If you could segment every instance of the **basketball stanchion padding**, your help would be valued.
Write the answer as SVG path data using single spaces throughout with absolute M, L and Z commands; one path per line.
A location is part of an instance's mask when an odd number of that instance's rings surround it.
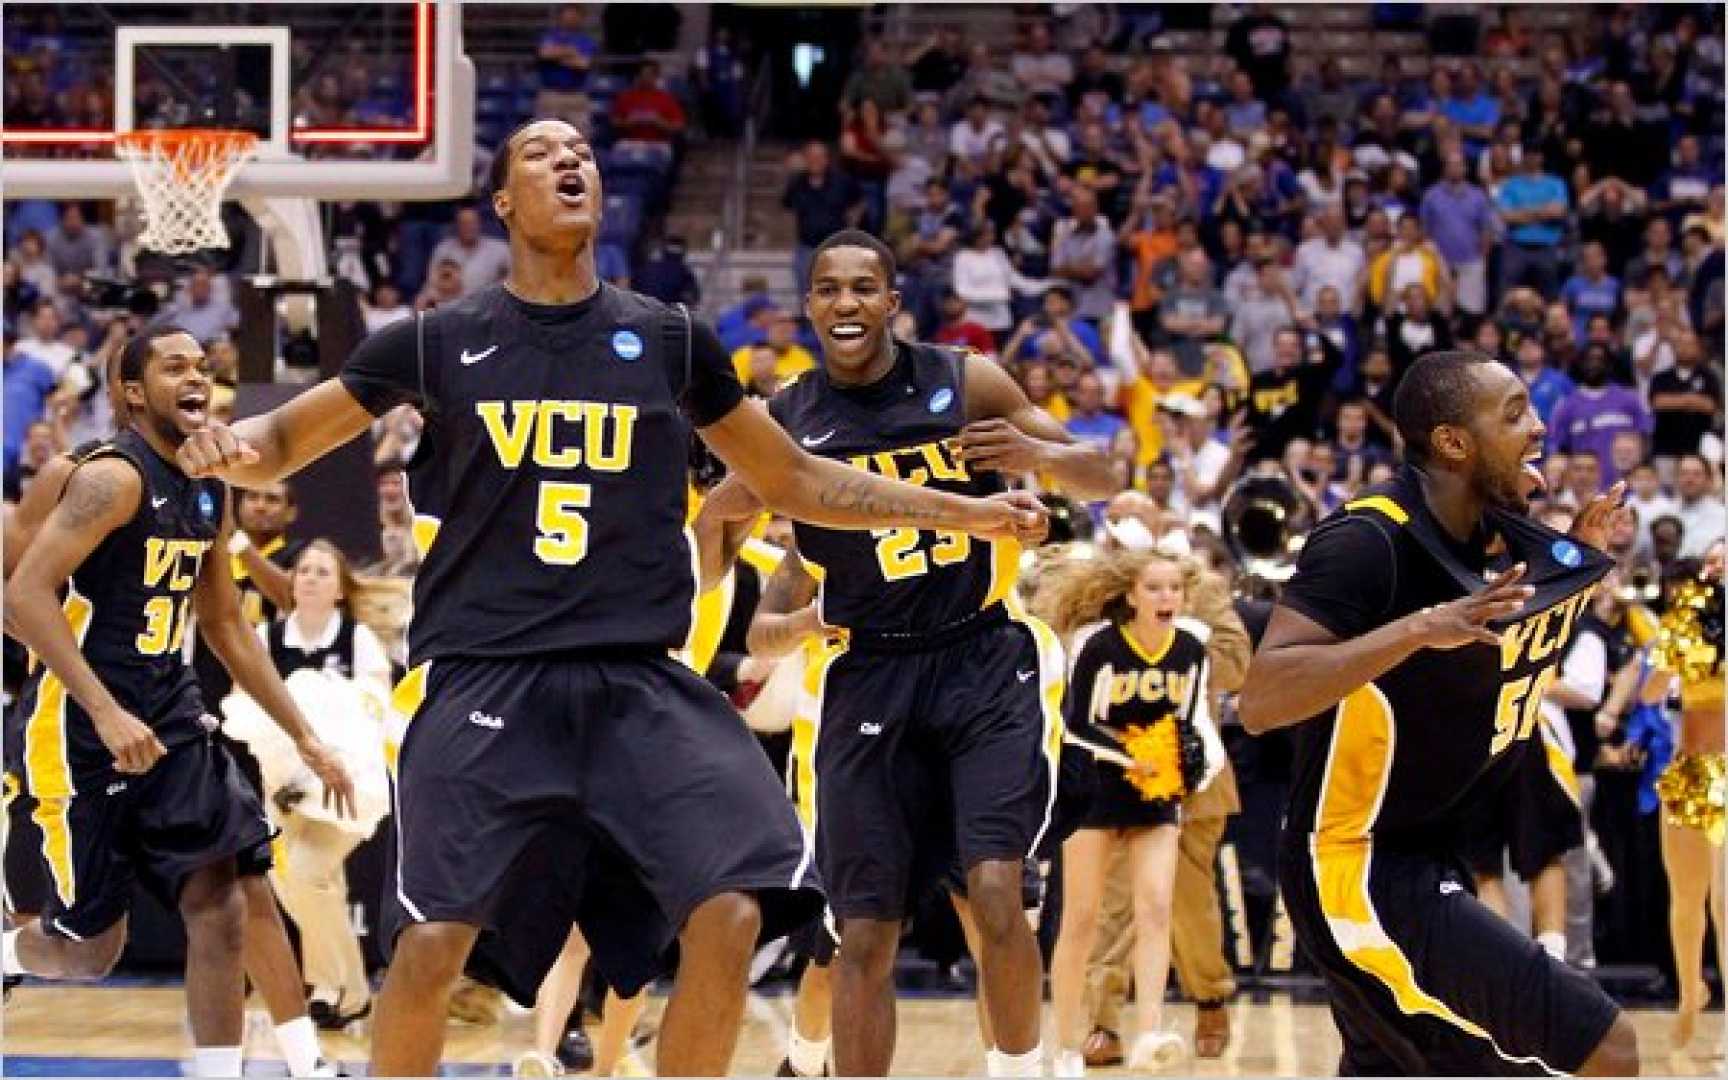
M 257 147 L 258 137 L 249 131 L 213 129 L 143 130 L 120 133 L 116 139 L 116 154 L 128 162 L 143 205 L 146 228 L 138 240 L 145 249 L 177 256 L 209 248 L 227 248 L 230 241 L 221 219 L 221 201 L 232 180 Z

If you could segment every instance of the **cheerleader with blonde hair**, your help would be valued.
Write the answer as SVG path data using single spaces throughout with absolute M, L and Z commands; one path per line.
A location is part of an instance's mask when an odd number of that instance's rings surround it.
M 1182 800 L 1207 785 L 1224 765 L 1223 748 L 1206 706 L 1208 627 L 1180 613 L 1201 576 L 1198 564 L 1155 551 L 1123 551 L 1091 558 L 1073 558 L 1053 567 L 1038 591 L 1039 606 L 1063 635 L 1104 619 L 1089 635 L 1077 634 L 1066 716 L 1069 740 L 1092 754 L 1098 788 L 1083 824 L 1063 847 L 1063 916 L 1051 971 L 1058 1040 L 1056 1075 L 1083 1076 L 1082 1047 L 1089 1028 L 1085 999 L 1085 967 L 1095 939 L 1107 866 L 1116 846 L 1126 846 L 1133 885 L 1134 964 L 1139 1030 L 1127 1062 L 1138 1071 L 1171 1065 L 1183 1055 L 1183 1039 L 1162 1027 L 1162 1008 L 1170 961 L 1171 908 Z
M 1657 671 L 1646 681 L 1639 698 L 1646 703 L 1662 703 L 1678 682 L 1680 707 L 1675 756 L 1655 784 L 1663 806 L 1661 849 L 1670 892 L 1669 928 L 1679 988 L 1679 1002 L 1671 1045 L 1682 1052 L 1694 1034 L 1697 1016 L 1709 1001 L 1709 990 L 1702 974 L 1706 917 L 1715 921 L 1719 972 L 1728 972 L 1728 947 L 1725 943 L 1723 846 L 1728 785 L 1728 755 L 1724 754 L 1723 587 L 1723 542 L 1719 540 L 1708 550 L 1697 578 L 1680 580 L 1671 588 L 1653 653 Z

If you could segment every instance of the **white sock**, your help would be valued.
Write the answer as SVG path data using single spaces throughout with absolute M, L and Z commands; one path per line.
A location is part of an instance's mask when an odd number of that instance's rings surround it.
M 322 1055 L 315 1028 L 309 1017 L 303 1015 L 294 1019 L 278 1025 L 274 1028 L 277 1044 L 285 1059 L 291 1076 L 302 1077 L 311 1075 Z
M 3 941 L 0 946 L 0 965 L 5 976 L 14 976 L 28 973 L 20 961 L 17 949 L 18 940 L 22 928 L 9 930 L 3 933 Z
M 1552 957 L 1557 961 L 1564 962 L 1566 953 L 1566 938 L 1563 932 L 1550 931 L 1538 934 L 1536 938 L 1538 944 Z
M 1080 1078 L 1087 1076 L 1083 1055 L 1080 1051 L 1070 1050 L 1058 1050 L 1053 1057 L 1053 1075 L 1062 1078 Z
M 242 1070 L 243 1052 L 240 1046 L 230 1047 L 194 1047 L 192 1056 L 193 1068 L 193 1075 L 197 1077 L 240 1077 Z
M 812 1040 L 802 1037 L 794 1027 L 789 1031 L 787 1047 L 788 1062 L 798 1075 L 806 1077 L 817 1077 L 822 1075 L 826 1068 L 831 1044 L 829 1039 Z
M 991 1077 L 1034 1077 L 1043 1075 L 1043 1050 L 1041 1044 L 1022 1054 L 1011 1054 L 992 1048 L 986 1051 L 987 1075 Z

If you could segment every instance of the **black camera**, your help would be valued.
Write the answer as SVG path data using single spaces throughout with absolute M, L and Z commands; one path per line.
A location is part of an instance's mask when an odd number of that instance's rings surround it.
M 83 299 L 86 306 L 96 312 L 109 313 L 114 316 L 129 315 L 144 320 L 152 319 L 161 310 L 162 298 L 151 286 L 90 272 L 83 277 Z

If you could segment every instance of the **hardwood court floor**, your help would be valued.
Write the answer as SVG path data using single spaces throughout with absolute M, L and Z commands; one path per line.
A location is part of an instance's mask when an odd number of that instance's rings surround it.
M 4 1017 L 4 1056 L 0 1069 L 5 1076 L 178 1075 L 188 1043 L 183 1031 L 181 991 L 175 987 L 114 986 L 90 988 L 27 986 L 15 991 Z M 1325 1007 L 1277 994 L 1261 1000 L 1239 999 L 1231 1008 L 1235 1038 L 1224 1059 L 1190 1062 L 1176 1072 L 1200 1076 L 1326 1076 L 1335 1073 L 1338 1040 Z M 976 1076 L 984 1074 L 971 1002 L 952 998 L 917 998 L 901 1001 L 897 1075 Z M 1668 1012 L 1644 1009 L 1632 1011 L 1640 1040 L 1645 1075 L 1722 1075 L 1722 1013 L 1706 1013 L 1689 1057 L 1670 1053 Z M 530 1026 L 526 1016 L 508 1015 L 491 1027 L 451 1026 L 445 1073 L 461 1075 L 509 1075 L 509 1064 L 527 1044 Z M 734 1074 L 770 1076 L 781 1057 L 791 998 L 752 995 Z M 283 1075 L 283 1069 L 267 1027 L 249 1028 L 248 1074 Z M 367 1049 L 364 1037 L 325 1036 L 325 1048 L 353 1073 L 361 1071 Z M 1169 1021 L 1185 1034 L 1192 1029 L 1192 1007 L 1178 1003 L 1167 1010 Z M 651 1021 L 664 1006 L 661 998 L 649 1007 Z M 1109 1069 L 1097 1075 L 1126 1075 L 1125 1070 Z

